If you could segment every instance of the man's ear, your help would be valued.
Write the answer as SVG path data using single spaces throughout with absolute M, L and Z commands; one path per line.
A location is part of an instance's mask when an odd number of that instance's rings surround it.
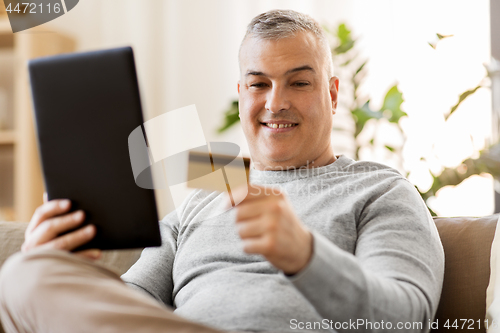
M 335 114 L 335 111 L 337 107 L 338 97 L 339 82 L 339 78 L 335 76 L 333 76 L 332 78 L 331 76 L 329 83 L 329 87 L 332 104 L 332 113 Z
M 237 85 L 238 94 L 240 94 L 240 80 L 238 80 Z M 240 118 L 240 114 L 238 110 L 238 118 Z M 239 103 L 239 100 L 238 101 Z

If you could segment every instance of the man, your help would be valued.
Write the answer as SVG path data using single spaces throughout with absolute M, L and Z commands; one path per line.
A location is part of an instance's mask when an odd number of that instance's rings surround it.
M 302 331 L 427 331 L 438 304 L 443 275 L 443 252 L 435 226 L 424 204 L 412 185 L 396 171 L 385 166 L 334 155 L 330 139 L 333 115 L 337 106 L 338 80 L 333 74 L 331 56 L 326 38 L 319 25 L 309 17 L 293 11 L 271 11 L 253 18 L 240 49 L 240 80 L 238 84 L 241 123 L 250 148 L 253 165 L 248 197 L 234 209 L 214 218 L 205 219 L 224 199 L 222 194 L 196 191 L 185 201 L 179 214 L 171 213 L 161 223 L 163 247 L 145 249 L 137 263 L 122 277 L 128 287 L 114 274 L 90 261 L 61 250 L 70 250 L 89 241 L 96 234 L 93 225 L 63 236 L 56 235 L 79 225 L 84 219 L 84 212 L 67 213 L 70 201 L 56 200 L 46 203 L 37 210 L 28 228 L 22 254 L 11 259 L 2 271 L 0 286 L 2 319 L 9 332 L 213 332 L 217 330 L 291 332 Z M 87 251 L 78 255 L 95 258 L 99 251 Z

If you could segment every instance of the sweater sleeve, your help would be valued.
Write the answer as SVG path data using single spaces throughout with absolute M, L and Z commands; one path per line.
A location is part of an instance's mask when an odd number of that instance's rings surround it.
M 124 274 L 121 277 L 123 281 L 131 287 L 146 292 L 164 304 L 173 307 L 172 296 L 173 287 L 172 270 L 174 260 L 177 249 L 177 239 L 179 222 L 177 212 L 173 211 L 164 218 L 159 224 L 162 238 L 162 247 L 155 247 L 145 248 L 137 262 Z
M 309 301 L 324 318 L 346 325 L 335 327 L 339 331 L 355 328 L 358 332 L 386 331 L 427 332 L 438 305 L 444 273 L 444 254 L 435 225 L 424 203 L 415 188 L 405 179 L 399 179 L 392 182 L 387 189 L 365 203 L 360 215 L 357 227 L 358 236 L 354 255 L 341 249 L 321 234 L 313 231 L 314 245 L 313 256 L 307 267 L 297 274 L 289 278 L 294 285 Z

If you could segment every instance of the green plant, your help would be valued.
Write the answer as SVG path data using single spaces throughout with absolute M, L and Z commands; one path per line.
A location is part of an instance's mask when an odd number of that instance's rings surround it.
M 239 113 L 238 100 L 233 100 L 231 104 L 230 108 L 224 112 L 224 123 L 216 132 L 221 133 L 225 131 L 240 121 L 239 117 Z
M 461 164 L 454 168 L 444 168 L 440 173 L 436 175 L 431 172 L 433 179 L 432 185 L 429 190 L 425 192 L 419 191 L 422 197 L 425 201 L 431 197 L 435 196 L 439 190 L 445 186 L 454 186 L 458 185 L 463 181 L 473 175 L 478 175 L 482 173 L 490 173 L 495 179 L 500 179 L 500 143 L 498 143 L 480 152 L 479 158 L 466 158 Z M 480 88 L 489 88 L 487 82 L 490 74 L 488 71 L 485 78 L 475 87 L 460 94 L 457 101 L 444 116 L 445 123 L 448 122 L 450 117 L 466 99 L 476 93 Z M 428 44 L 435 50 L 438 42 L 445 38 L 453 37 L 453 35 L 446 36 L 439 34 L 435 34 L 438 38 L 437 42 Z
M 366 145 L 357 140 L 368 122 L 372 119 L 378 121 L 384 118 L 396 126 L 401 136 L 404 137 L 403 132 L 399 124 L 399 120 L 407 114 L 400 108 L 404 101 L 403 96 L 396 84 L 389 89 L 385 95 L 383 104 L 381 108 L 377 110 L 373 110 L 370 105 L 370 98 L 361 95 L 359 91 L 367 71 L 366 67 L 368 60 L 361 58 L 356 48 L 357 39 L 353 37 L 351 30 L 343 23 L 334 30 L 324 27 L 331 40 L 332 46 L 332 56 L 336 70 L 342 84 L 342 90 L 346 88 L 352 92 L 346 95 L 341 101 L 341 105 L 349 110 L 355 125 L 354 134 L 354 141 L 355 147 L 354 158 L 359 160 L 359 153 L 361 148 Z M 384 148 L 399 156 L 401 155 L 397 147 L 393 147 L 385 144 Z M 375 141 L 376 131 L 371 134 L 371 138 L 367 141 L 369 145 L 374 145 Z M 335 128 L 338 131 L 343 129 Z
M 500 179 L 500 143 L 499 143 L 481 152 L 480 157 L 475 159 L 469 158 L 465 159 L 460 165 L 454 168 L 446 168 L 438 175 L 433 175 L 433 182 L 431 188 L 426 192 L 421 193 L 422 198 L 426 200 L 431 197 L 436 195 L 438 190 L 445 186 L 452 186 L 460 184 L 463 181 L 473 175 L 478 175 L 482 173 L 490 173 L 495 179 Z

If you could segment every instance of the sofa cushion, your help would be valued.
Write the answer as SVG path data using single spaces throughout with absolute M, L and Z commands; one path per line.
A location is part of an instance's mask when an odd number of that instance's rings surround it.
M 468 319 L 463 331 L 472 323 L 474 328 L 478 329 L 480 323 L 480 331 L 484 331 L 484 322 L 486 310 L 486 290 L 488 285 L 490 273 L 490 251 L 499 215 L 493 215 L 479 218 L 464 217 L 448 218 L 434 218 L 443 245 L 445 254 L 445 270 L 443 288 L 440 302 L 435 319 L 440 327 L 437 331 L 448 332 L 458 330 L 452 327 L 455 319 L 460 329 L 464 321 L 460 319 Z M 449 330 L 444 326 L 447 322 L 450 326 Z
M 24 233 L 28 223 L 4 222 L 0 222 L 0 268 L 7 258 L 19 250 L 24 240 Z
M 487 290 L 486 307 L 487 309 L 486 318 L 490 327 L 489 333 L 496 333 L 500 332 L 500 328 L 498 324 L 500 321 L 500 255 L 500 228 L 496 229 L 494 240 L 493 240 L 491 251 L 490 267 L 491 271 L 489 283 Z

